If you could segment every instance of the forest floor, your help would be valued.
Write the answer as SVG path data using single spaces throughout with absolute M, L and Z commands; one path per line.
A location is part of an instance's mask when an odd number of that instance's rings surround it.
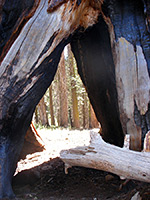
M 124 185 L 125 181 L 121 180 L 118 176 L 111 174 L 107 172 L 97 170 L 78 167 L 73 167 L 69 169 L 69 173 L 66 175 L 64 172 L 64 163 L 60 160 L 59 155 L 61 150 L 66 149 L 72 148 L 78 146 L 88 145 L 90 138 L 90 130 L 77 131 L 77 130 L 72 131 L 64 129 L 58 129 L 54 130 L 46 129 L 37 130 L 42 139 L 45 146 L 45 148 L 42 152 L 38 152 L 31 154 L 27 155 L 25 159 L 20 160 L 16 171 L 16 175 L 13 180 L 13 188 L 16 195 L 16 199 L 21 200 L 88 200 L 107 200 L 105 199 L 114 200 L 150 200 L 150 184 L 137 181 L 129 181 Z M 135 194 L 139 197 L 132 199 Z

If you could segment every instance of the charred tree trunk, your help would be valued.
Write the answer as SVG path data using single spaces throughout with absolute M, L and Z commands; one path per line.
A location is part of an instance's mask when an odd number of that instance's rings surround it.
M 142 150 L 142 144 L 145 135 L 150 128 L 150 59 L 150 44 L 149 21 L 149 9 L 150 3 L 146 0 L 144 5 L 142 0 L 137 1 L 133 0 L 122 1 L 116 0 L 111 1 L 107 0 L 103 4 L 101 14 L 98 19 L 98 23 L 92 27 L 87 29 L 83 34 L 81 29 L 74 36 L 71 43 L 74 54 L 77 61 L 79 73 L 87 90 L 91 103 L 95 111 L 97 118 L 100 122 L 102 127 L 102 136 L 105 141 L 119 146 L 123 145 L 124 134 L 131 134 L 130 148 L 134 150 Z
M 104 0 L 102 10 L 101 8 L 102 0 L 91 0 L 57 1 L 37 0 L 4 0 L 0 2 L 0 51 L 1 55 L 0 60 L 0 146 L 0 198 L 14 197 L 11 185 L 11 180 L 15 170 L 17 161 L 23 144 L 25 134 L 29 126 L 36 106 L 50 85 L 55 75 L 62 51 L 65 45 L 71 41 L 72 48 L 77 61 L 79 73 L 87 90 L 91 102 L 96 114 L 97 118 L 100 122 L 102 127 L 102 136 L 105 141 L 119 146 L 123 146 L 124 134 L 129 133 L 131 136 L 131 148 L 136 150 L 141 148 L 140 135 L 144 135 L 150 128 L 150 82 L 149 78 L 150 68 L 150 37 L 149 28 L 150 16 L 149 11 L 150 3 L 146 0 L 125 0 L 121 1 L 117 0 Z
M 15 41 L 13 42 L 16 33 L 22 24 L 21 24 L 17 30 L 13 30 L 12 37 L 14 38 L 7 38 L 11 33 L 1 29 L 1 36 L 9 40 L 3 51 L 1 58 L 2 61 L 0 69 L 0 95 L 0 157 L 0 198 L 12 197 L 13 193 L 11 185 L 11 180 L 14 173 L 19 156 L 23 143 L 25 134 L 30 124 L 35 107 L 48 88 L 55 74 L 62 50 L 66 44 L 66 40 L 62 40 L 68 34 L 64 33 L 64 37 L 59 35 L 59 29 L 62 29 L 62 24 L 59 24 L 57 28 L 55 26 L 57 22 L 54 16 L 47 13 L 47 2 L 42 0 L 40 3 L 33 16 L 26 24 Z M 5 26 L 3 19 L 7 17 L 6 26 L 3 28 L 9 29 L 9 19 L 12 26 L 11 15 L 12 15 L 12 21 L 15 15 L 16 17 L 17 9 L 20 9 L 19 5 L 11 4 L 17 7 L 7 12 L 3 9 L 7 9 L 7 0 L 3 8 L 2 21 Z M 13 44 L 9 50 L 7 49 L 12 42 Z M 8 9 L 11 8 L 11 5 L 8 5 Z M 4 16 L 9 13 L 10 16 Z M 53 43 L 53 49 L 50 47 Z M 27 4 L 31 4 L 29 0 Z M 22 17 L 24 17 L 22 10 Z M 58 34 L 60 38 L 57 39 Z M 5 42 L 4 38 L 2 41 Z M 4 31 L 4 36 L 2 33 Z M 3 46 L 3 43 L 0 45 Z
M 114 1 L 106 1 L 106 4 L 104 4 L 104 18 L 107 24 L 109 29 L 109 33 L 111 40 L 111 45 L 113 54 L 113 58 L 115 66 L 116 85 L 117 89 L 118 97 L 118 102 L 120 119 L 122 126 L 124 134 L 128 133 L 131 137 L 130 145 L 130 149 L 137 150 L 141 150 L 145 135 L 150 128 L 150 43 L 149 20 L 149 10 L 150 2 L 146 1 L 144 5 L 142 0 L 134 1 L 125 0 L 121 1 L 118 0 Z M 145 8 L 145 14 L 144 11 L 144 6 Z
M 1 54 L 0 61 L 1 61 L 0 72 L 0 124 L 0 198 L 12 197 L 13 193 L 11 185 L 11 180 L 15 171 L 16 165 L 23 143 L 25 134 L 29 126 L 36 106 L 50 85 L 55 75 L 62 51 L 65 45 L 69 42 L 70 38 L 69 36 L 80 26 L 85 26 L 85 28 L 95 23 L 100 10 L 99 8 L 101 4 L 99 4 L 97 9 L 93 8 L 89 1 L 84 2 L 76 1 L 73 5 L 71 1 L 59 2 L 57 6 L 57 2 L 50 1 L 48 5 L 48 0 L 22 0 L 24 1 L 11 0 L 13 1 L 5 0 L 0 2 L 0 6 L 2 11 L 0 15 L 0 38 L 0 50 Z M 93 11 L 90 14 L 90 19 L 88 21 L 89 11 Z
M 77 61 L 78 71 L 85 86 L 89 96 L 89 98 L 94 109 L 98 120 L 100 121 L 102 128 L 102 136 L 105 141 L 114 144 L 118 146 L 123 146 L 124 136 L 120 121 L 117 94 L 116 83 L 115 70 L 115 66 L 113 60 L 112 52 L 109 33 L 108 28 L 101 15 L 98 23 L 81 34 L 81 30 L 75 35 L 71 44 L 74 55 Z

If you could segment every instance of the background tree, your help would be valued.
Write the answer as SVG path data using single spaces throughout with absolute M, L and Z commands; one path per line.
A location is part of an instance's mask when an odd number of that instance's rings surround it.
M 89 101 L 87 97 L 86 92 L 81 93 L 83 94 L 83 107 L 82 105 L 83 109 L 82 107 L 83 111 L 82 110 L 83 114 L 82 112 L 83 117 L 83 127 L 84 129 L 88 129 L 89 127 Z
M 52 84 L 49 88 L 49 104 L 50 110 L 51 122 L 51 126 L 55 126 L 55 121 L 54 114 L 53 101 L 52 88 Z
M 0 184 L 0 198 L 12 197 L 13 195 L 11 184 L 11 180 L 16 167 L 19 153 L 22 147 L 25 134 L 30 124 L 36 106 L 50 85 L 55 75 L 62 51 L 67 44 L 71 43 L 72 49 L 77 62 L 78 70 L 98 119 L 101 123 L 102 129 L 102 137 L 105 141 L 122 147 L 124 140 L 124 134 L 129 133 L 131 137 L 130 148 L 134 150 L 141 150 L 141 135 L 145 138 L 145 134 L 150 130 L 150 47 L 149 20 L 149 1 L 137 0 L 130 0 L 98 1 L 94 0 L 78 1 L 49 1 L 47 5 L 47 0 L 33 0 L 11 1 L 5 0 L 0 2 L 1 10 L 0 33 L 1 38 L 0 43 L 1 62 L 0 73 L 0 144 L 0 167 L 1 171 Z
M 89 99 L 87 93 L 83 84 L 80 77 L 79 77 L 77 69 L 76 62 L 71 50 L 70 45 L 67 45 L 67 46 L 62 54 L 58 69 L 53 82 L 52 83 L 52 84 L 48 90 L 45 94 L 44 98 L 46 105 L 46 109 L 47 109 L 46 113 L 48 114 L 49 121 L 51 121 L 51 125 L 57 125 L 63 127 L 70 127 L 79 129 L 81 128 L 85 129 L 92 128 L 97 128 L 98 126 L 98 122 L 96 118 L 93 110 L 91 110 L 90 105 Z M 53 123 L 56 121 L 58 123 Z
M 72 104 L 72 111 L 73 121 L 72 119 L 73 123 L 73 127 L 79 129 L 80 127 L 79 115 L 78 106 L 77 92 L 76 87 L 76 83 L 75 70 L 74 65 L 73 54 L 72 54 L 70 45 L 67 45 L 68 55 L 68 63 L 70 71 L 71 88 Z
M 68 108 L 67 91 L 66 75 L 65 62 L 64 52 L 63 50 L 61 57 L 59 65 L 58 73 L 59 81 L 59 97 L 60 97 L 59 99 L 60 103 L 59 116 L 60 120 L 59 121 L 59 125 L 62 127 L 68 127 Z
M 48 128 L 49 124 L 47 112 L 46 105 L 44 100 L 44 96 L 43 96 L 38 105 L 38 110 L 40 118 L 41 123 L 43 126 L 47 126 Z

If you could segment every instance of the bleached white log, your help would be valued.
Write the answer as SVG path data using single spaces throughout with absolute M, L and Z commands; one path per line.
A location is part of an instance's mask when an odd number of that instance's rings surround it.
M 87 146 L 77 147 L 72 149 L 66 150 L 62 150 L 60 154 L 60 158 L 64 161 L 66 168 L 66 174 L 67 172 L 67 168 L 69 168 L 73 166 L 79 166 L 83 167 L 90 168 L 107 171 L 118 175 L 128 179 L 133 179 L 146 182 L 150 182 L 150 153 L 146 152 L 138 152 L 130 150 L 126 148 L 121 148 L 104 142 L 99 134 L 94 132 L 91 132 L 91 140 L 89 146 Z

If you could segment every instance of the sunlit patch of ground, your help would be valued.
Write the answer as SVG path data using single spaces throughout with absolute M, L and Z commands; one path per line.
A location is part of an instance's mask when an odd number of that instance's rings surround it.
M 88 145 L 90 140 L 90 130 L 81 130 L 83 131 L 78 130 L 60 129 L 50 130 L 52 129 L 37 129 L 37 131 L 41 138 L 42 138 L 45 149 L 45 150 L 41 152 L 37 152 L 32 154 L 27 155 L 26 158 L 26 159 L 18 161 L 18 166 L 16 170 L 16 174 L 17 173 L 23 170 L 32 168 L 41 164 L 53 158 L 58 157 L 59 157 L 60 153 L 61 150 L 66 149 L 73 148 L 77 146 L 81 146 Z M 100 130 L 98 129 L 94 129 L 95 132 L 97 132 Z
M 150 200 L 150 188 L 149 184 L 144 183 L 132 180 L 125 185 L 123 181 L 117 176 L 103 171 L 92 169 L 80 167 L 73 167 L 69 169 L 69 173 L 66 175 L 64 171 L 64 163 L 60 160 L 59 156 L 61 150 L 77 147 L 78 146 L 89 145 L 90 137 L 90 130 L 78 131 L 76 130 L 72 131 L 65 129 L 50 130 L 43 129 L 41 130 L 37 130 L 39 134 L 42 139 L 46 149 L 41 152 L 34 153 L 26 156 L 24 160 L 19 160 L 18 167 L 16 173 L 18 173 L 13 180 L 13 185 L 14 191 L 18 200 L 84 200 L 104 200 L 108 199 L 117 200 L 126 200 L 130 199 L 139 191 L 142 200 Z M 127 137 L 125 147 L 127 148 L 129 145 L 129 137 Z M 94 132 L 98 132 L 99 130 L 95 128 Z

